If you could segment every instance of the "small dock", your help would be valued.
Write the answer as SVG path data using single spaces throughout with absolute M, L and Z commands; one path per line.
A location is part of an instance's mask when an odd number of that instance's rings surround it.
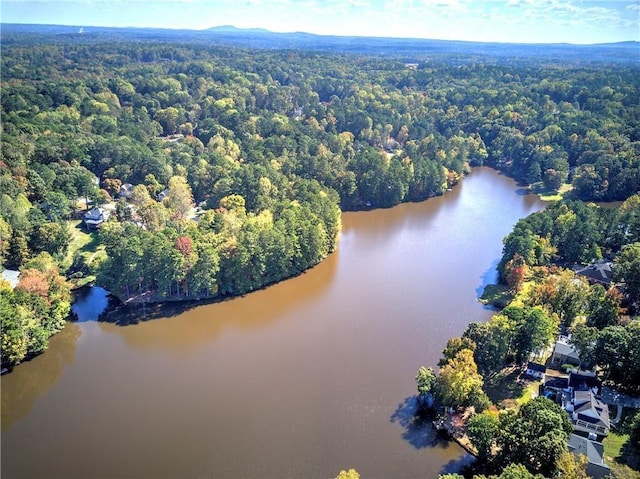
M 437 418 L 433 421 L 433 425 L 437 431 L 441 431 L 446 432 L 448 436 L 456 442 L 471 455 L 476 456 L 477 452 L 466 434 L 465 426 L 472 413 L 472 409 L 466 409 L 461 412 L 448 412 L 439 414 Z

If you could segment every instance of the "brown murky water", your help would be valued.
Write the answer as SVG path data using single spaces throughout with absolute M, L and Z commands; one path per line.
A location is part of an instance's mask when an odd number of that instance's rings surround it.
M 356 468 L 364 478 L 436 477 L 441 471 L 455 471 L 469 458 L 458 446 L 437 440 L 428 423 L 413 419 L 414 374 L 420 365 L 435 365 L 448 338 L 460 334 L 469 322 L 487 320 L 491 313 L 476 301 L 484 283 L 492 281 L 504 238 L 516 220 L 545 206 L 533 196 L 523 194 L 514 182 L 489 169 L 480 168 L 444 197 L 384 210 L 344 214 L 340 249 L 317 267 L 296 278 L 234 300 L 192 308 L 180 313 L 144 310 L 156 318 L 127 326 L 91 321 L 71 324 L 52 340 L 49 351 L 2 378 L 2 478 L 331 478 L 342 469 Z

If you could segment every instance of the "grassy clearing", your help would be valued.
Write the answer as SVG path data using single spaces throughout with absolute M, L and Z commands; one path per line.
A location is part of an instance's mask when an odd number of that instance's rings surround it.
M 75 220 L 66 222 L 72 235 L 72 239 L 69 245 L 66 260 L 67 264 L 71 264 L 74 253 L 78 250 L 82 250 L 88 244 L 92 241 L 92 236 L 83 229 L 81 220 Z
M 526 384 L 526 387 L 522 391 L 521 397 L 516 398 L 516 401 L 520 407 L 521 406 L 529 401 L 534 398 L 538 396 L 539 386 L 539 382 L 535 381 L 531 381 Z
M 497 405 L 504 402 L 506 406 L 515 405 L 515 402 L 524 395 L 529 382 L 520 378 L 522 371 L 520 367 L 507 367 L 495 375 L 485 380 L 483 389 L 493 403 Z
M 506 285 L 496 284 L 488 284 L 485 288 L 480 298 L 480 301 L 485 304 L 489 304 L 501 309 L 507 306 L 514 298 L 512 291 Z
M 532 191 L 539 196 L 541 200 L 550 202 L 557 201 L 561 200 L 565 195 L 567 193 L 571 191 L 573 187 L 570 183 L 565 183 L 557 191 L 546 191 L 543 189 L 541 184 L 534 185 Z
M 610 431 L 609 435 L 605 438 L 603 442 L 604 446 L 605 458 L 605 462 L 608 461 L 614 460 L 620 456 L 623 446 L 630 436 L 627 434 L 621 434 L 611 431 Z
M 97 231 L 88 232 L 83 228 L 81 220 L 68 221 L 69 228 L 72 234 L 72 240 L 70 244 L 65 262 L 68 265 L 72 265 L 74 256 L 78 252 L 84 259 L 84 263 L 89 266 L 95 261 L 105 260 L 107 256 L 103 245 L 98 244 Z M 75 287 L 80 287 L 95 281 L 95 275 L 91 274 L 87 274 L 80 277 L 73 277 L 72 281 Z

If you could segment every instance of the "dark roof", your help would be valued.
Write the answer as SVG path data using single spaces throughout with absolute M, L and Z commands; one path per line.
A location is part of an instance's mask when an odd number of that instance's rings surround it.
M 592 424 L 596 424 L 601 421 L 597 418 L 595 418 L 582 414 L 583 413 L 578 413 L 577 418 L 581 420 Z
M 609 284 L 612 278 L 612 274 L 611 261 L 603 259 L 585 266 L 577 265 L 573 267 L 574 272 L 589 279 L 600 283 Z
M 546 367 L 543 365 L 533 362 L 528 362 L 527 367 L 527 369 L 534 371 L 543 372 L 543 373 L 546 372 Z
M 569 386 L 574 388 L 575 390 L 584 391 L 588 390 L 592 388 L 600 388 L 601 383 L 596 376 L 595 373 L 588 372 L 584 372 L 576 373 L 571 372 L 569 376 Z
M 608 408 L 605 404 L 590 391 L 574 391 L 574 399 L 575 411 L 577 414 L 577 418 L 591 424 L 598 424 L 608 429 L 610 428 L 610 422 Z
M 547 380 L 544 385 L 546 389 L 547 388 L 560 389 L 564 389 L 568 387 L 568 378 L 564 377 L 552 377 Z

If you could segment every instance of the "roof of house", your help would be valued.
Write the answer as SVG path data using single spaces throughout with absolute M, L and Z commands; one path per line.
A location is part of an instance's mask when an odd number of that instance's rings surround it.
M 573 345 L 569 344 L 562 340 L 558 340 L 555 344 L 554 349 L 555 354 L 561 355 L 567 357 L 573 358 L 579 360 L 579 355 Z
M 169 189 L 167 188 L 164 189 L 164 190 L 159 193 L 158 192 L 157 199 L 159 201 L 161 201 L 168 197 L 169 193 Z
M 568 445 L 569 451 L 576 455 L 585 455 L 589 462 L 587 470 L 590 476 L 600 478 L 609 474 L 609 467 L 604 462 L 604 447 L 602 443 L 593 441 L 575 434 L 571 434 L 568 441 Z
M 569 380 L 568 385 L 578 391 L 586 391 L 595 388 L 599 389 L 601 383 L 593 372 L 583 371 L 578 373 L 576 372 L 571 372 L 569 375 Z
M 556 389 L 564 389 L 568 387 L 568 378 L 564 377 L 550 377 L 544 384 L 545 388 Z
M 610 421 L 608 407 L 598 398 L 594 395 L 592 391 L 574 391 L 574 411 L 577 415 L 578 419 L 582 420 L 591 424 L 596 424 L 605 428 L 610 429 Z
M 2 278 L 7 281 L 10 285 L 12 289 L 16 287 L 19 281 L 20 272 L 16 270 L 3 269 L 2 272 Z
M 94 219 L 101 218 L 104 212 L 101 208 L 95 206 L 92 208 L 84 214 L 84 218 L 87 219 Z
M 545 371 L 546 373 L 546 368 L 544 365 L 533 362 L 528 362 L 527 367 L 528 370 L 530 370 L 544 373 Z
M 612 275 L 611 261 L 605 259 L 601 259 L 586 266 L 578 265 L 574 266 L 573 269 L 576 274 L 586 277 L 591 280 L 606 284 L 611 283 Z
M 130 183 L 125 183 L 120 186 L 119 193 L 120 196 L 129 197 L 132 191 L 134 186 Z

